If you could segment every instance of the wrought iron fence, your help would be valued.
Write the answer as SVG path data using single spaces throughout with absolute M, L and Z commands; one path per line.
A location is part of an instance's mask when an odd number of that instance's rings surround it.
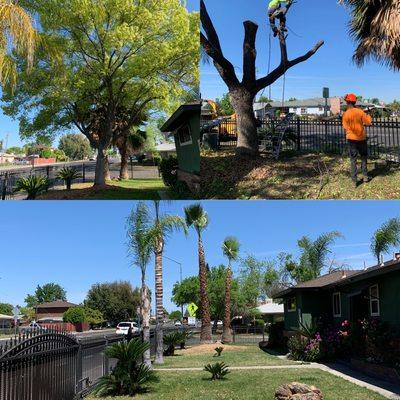
M 282 150 L 300 151 L 309 152 L 320 152 L 334 154 L 345 154 L 347 151 L 347 143 L 341 119 L 327 120 L 314 120 L 299 118 L 295 118 L 288 122 L 288 129 L 282 144 Z M 369 147 L 370 156 L 374 158 L 380 158 L 399 163 L 400 161 L 400 119 L 375 119 L 372 125 L 366 128 Z M 218 133 L 218 144 L 219 148 L 234 147 L 237 143 L 237 125 L 236 120 L 224 120 L 215 129 Z M 273 133 L 276 126 L 280 123 L 280 119 L 269 119 L 260 123 L 259 133 L 260 143 L 275 139 Z

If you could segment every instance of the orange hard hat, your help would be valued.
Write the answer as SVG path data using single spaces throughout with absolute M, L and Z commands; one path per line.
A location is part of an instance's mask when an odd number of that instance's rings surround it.
M 347 94 L 344 99 L 347 102 L 356 103 L 357 101 L 357 96 L 355 94 L 351 93 L 349 94 Z

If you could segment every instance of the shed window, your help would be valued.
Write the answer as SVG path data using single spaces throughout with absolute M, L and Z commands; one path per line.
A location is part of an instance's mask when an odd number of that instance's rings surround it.
M 188 126 L 187 124 L 182 126 L 178 129 L 177 133 L 179 140 L 180 145 L 184 145 L 191 144 L 192 142 L 191 133 L 189 125 Z
M 378 285 L 374 285 L 369 288 L 370 306 L 370 312 L 371 316 L 380 316 L 380 309 L 379 294 L 379 290 Z
M 287 308 L 289 312 L 293 312 L 296 311 L 297 308 L 296 303 L 296 298 L 294 297 L 290 298 L 289 298 L 287 302 Z
M 334 317 L 341 317 L 341 295 L 338 291 L 337 293 L 333 293 L 333 313 Z

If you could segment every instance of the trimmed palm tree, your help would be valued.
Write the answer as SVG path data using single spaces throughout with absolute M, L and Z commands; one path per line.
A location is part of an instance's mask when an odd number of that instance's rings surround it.
M 198 249 L 199 271 L 200 293 L 201 326 L 200 341 L 202 343 L 206 343 L 211 342 L 212 338 L 209 297 L 207 287 L 207 269 L 205 261 L 205 257 L 204 248 L 202 240 L 202 234 L 209 224 L 209 219 L 207 214 L 204 210 L 200 203 L 185 207 L 185 217 L 187 226 L 195 228 L 198 238 Z
M 57 179 L 63 180 L 65 182 L 67 190 L 70 191 L 72 185 L 72 181 L 81 177 L 81 175 L 75 168 L 69 167 L 64 167 L 59 171 L 57 175 Z
M 154 201 L 155 213 L 155 217 L 153 226 L 150 231 L 150 234 L 154 242 L 153 249 L 155 256 L 155 286 L 156 308 L 156 349 L 155 364 L 161 364 L 164 362 L 163 357 L 164 344 L 163 343 L 163 322 L 164 318 L 163 295 L 163 262 L 162 258 L 166 240 L 172 232 L 181 230 L 187 235 L 187 227 L 184 219 L 178 216 L 170 215 L 160 215 L 160 201 Z
M 400 11 L 400 0 L 341 0 L 340 2 L 350 7 L 352 18 L 350 24 L 350 34 L 355 39 L 357 46 L 353 57 L 357 64 L 362 65 L 367 59 L 371 58 L 396 70 L 400 70 L 400 25 L 399 21 Z
M 21 178 L 17 180 L 16 185 L 15 192 L 23 191 L 27 192 L 27 200 L 35 200 L 38 195 L 46 191 L 49 186 L 49 182 L 47 176 L 41 176 L 31 175 L 26 178 Z
M 15 87 L 17 72 L 15 62 L 11 55 L 12 52 L 22 55 L 27 59 L 28 66 L 32 65 L 36 39 L 36 32 L 33 26 L 33 21 L 31 16 L 19 5 L 17 1 L 9 0 L 0 0 L 0 84 Z
M 145 202 L 139 202 L 128 218 L 127 228 L 128 244 L 128 251 L 133 257 L 136 266 L 140 268 L 141 273 L 140 308 L 140 315 L 142 320 L 143 340 L 146 343 L 150 343 L 150 300 L 149 291 L 146 282 L 146 269 L 151 257 L 154 241 L 151 232 L 151 218 L 149 210 Z M 150 349 L 147 349 L 144 353 L 144 362 L 147 366 L 151 366 Z
M 388 253 L 392 247 L 400 245 L 400 218 L 392 218 L 383 224 L 379 229 L 375 231 L 373 236 L 371 239 L 371 251 L 376 258 L 379 265 L 381 261 L 381 257 L 384 253 Z
M 235 237 L 229 236 L 224 241 L 222 246 L 222 250 L 224 255 L 228 260 L 228 266 L 226 271 L 225 290 L 225 302 L 224 317 L 223 326 L 222 343 L 228 343 L 232 342 L 231 317 L 231 296 L 232 274 L 232 261 L 236 261 L 238 259 L 239 253 L 240 244 Z

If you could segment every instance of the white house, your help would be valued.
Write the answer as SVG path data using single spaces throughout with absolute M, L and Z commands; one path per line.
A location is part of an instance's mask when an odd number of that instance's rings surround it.
M 276 303 L 269 299 L 266 300 L 257 307 L 257 309 L 263 316 L 264 317 L 271 322 L 274 322 L 278 320 L 283 320 L 284 314 L 284 306 L 285 305 Z

